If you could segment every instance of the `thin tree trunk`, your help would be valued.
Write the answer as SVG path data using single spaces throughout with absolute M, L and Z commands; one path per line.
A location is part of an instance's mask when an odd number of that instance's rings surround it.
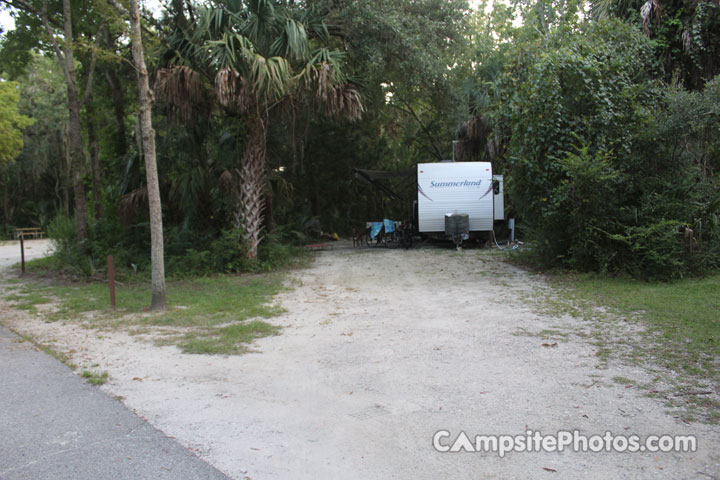
M 148 199 L 150 214 L 151 240 L 152 288 L 152 310 L 164 310 L 166 306 L 166 290 L 164 268 L 164 258 L 162 212 L 158 176 L 155 143 L 155 134 L 152 124 L 152 92 L 149 86 L 148 73 L 144 58 L 138 0 L 130 0 L 130 10 L 131 36 L 133 58 L 137 73 L 138 85 L 140 96 L 140 123 L 145 161 L 147 184 Z
M 264 208 L 263 215 L 264 219 L 263 223 L 265 231 L 269 233 L 275 229 L 275 225 L 273 213 L 274 194 L 271 186 L 268 184 L 264 191 Z
M 3 230 L 6 235 L 8 232 L 7 228 L 10 223 L 9 202 L 9 196 L 8 192 L 10 187 L 6 184 L 3 190 L 3 205 L 4 223 Z
M 65 216 L 69 218 L 70 216 L 70 191 L 72 183 L 71 178 L 71 166 L 72 162 L 71 157 L 69 130 L 69 124 L 66 123 L 64 127 L 64 157 L 61 163 L 61 169 L 63 181 L 63 188 L 64 208 Z
M 319 191 L 317 187 L 317 176 L 315 172 L 315 162 L 311 162 L 307 165 L 306 174 L 307 181 L 310 189 L 309 195 L 308 195 L 310 203 L 312 216 L 319 217 L 320 207 Z M 304 157 L 311 158 L 309 154 L 312 145 L 310 141 L 307 141 Z
M 93 197 L 96 219 L 102 218 L 103 212 L 101 184 L 102 186 L 99 156 L 99 148 L 96 128 L 94 99 L 90 95 L 86 108 L 86 114 L 88 137 L 91 169 L 92 173 L 92 181 Z
M 256 259 L 258 246 L 262 238 L 264 202 L 265 160 L 266 147 L 265 126 L 262 118 L 258 115 L 251 119 L 250 134 L 243 152 L 242 165 L 240 176 L 240 203 L 238 207 L 238 216 L 248 244 L 248 259 Z

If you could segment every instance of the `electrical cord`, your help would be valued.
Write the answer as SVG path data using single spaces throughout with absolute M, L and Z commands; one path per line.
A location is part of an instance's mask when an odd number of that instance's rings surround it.
M 493 240 L 498 249 L 503 250 L 509 249 L 506 247 L 501 247 L 498 243 L 496 239 L 496 236 L 493 228 L 492 233 Z M 518 241 L 515 245 L 510 248 L 512 250 L 518 249 L 521 242 Z

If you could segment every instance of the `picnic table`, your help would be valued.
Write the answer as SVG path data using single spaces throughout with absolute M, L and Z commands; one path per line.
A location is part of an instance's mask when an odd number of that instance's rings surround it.
M 24 239 L 30 236 L 33 238 L 43 238 L 44 232 L 38 227 L 31 227 L 27 228 L 19 228 L 15 229 L 15 238 L 20 240 L 20 238 Z

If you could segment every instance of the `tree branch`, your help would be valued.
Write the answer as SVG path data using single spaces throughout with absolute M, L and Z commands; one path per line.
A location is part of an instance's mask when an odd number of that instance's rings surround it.
M 115 0 L 107 0 L 110 5 L 115 8 L 120 15 L 125 17 L 129 20 L 130 13 L 119 1 Z M 144 26 L 146 25 L 141 25 L 141 30 L 150 35 L 153 33 Z
M 410 114 L 417 122 L 423 131 L 426 135 L 439 161 L 443 159 L 442 154 L 434 139 L 429 130 L 425 125 L 420 119 L 413 109 L 406 103 L 404 103 L 406 108 L 403 108 L 390 102 L 390 105 L 399 110 Z
M 42 10 L 39 14 L 44 27 L 51 41 L 54 52 L 57 57 L 65 78 L 68 85 L 73 84 L 72 79 L 66 63 L 65 58 L 49 25 L 47 13 L 47 0 L 44 0 Z
M 86 103 L 91 95 L 93 79 L 94 71 L 96 66 L 97 52 L 98 48 L 97 46 L 97 42 L 104 28 L 105 24 L 106 23 L 102 22 L 99 27 L 95 39 L 94 47 L 93 47 L 90 65 L 87 78 L 83 97 L 79 104 L 83 105 Z
M 24 11 L 27 13 L 34 15 L 38 17 L 42 17 L 42 12 L 37 10 L 33 5 L 25 0 L 0 0 L 0 3 L 11 7 L 15 9 Z M 57 28 L 62 28 L 62 24 L 58 22 L 55 18 L 50 19 L 46 18 L 50 24 Z

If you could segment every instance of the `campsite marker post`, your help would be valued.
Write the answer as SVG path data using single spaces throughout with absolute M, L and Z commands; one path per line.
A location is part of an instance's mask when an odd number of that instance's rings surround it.
M 24 275 L 26 271 L 25 263 L 24 248 L 24 239 L 22 235 L 20 237 L 21 257 L 21 269 L 22 275 Z
M 115 274 L 113 260 L 113 256 L 109 254 L 107 258 L 108 266 L 108 277 L 110 294 L 110 298 L 111 308 L 116 308 L 115 287 Z

